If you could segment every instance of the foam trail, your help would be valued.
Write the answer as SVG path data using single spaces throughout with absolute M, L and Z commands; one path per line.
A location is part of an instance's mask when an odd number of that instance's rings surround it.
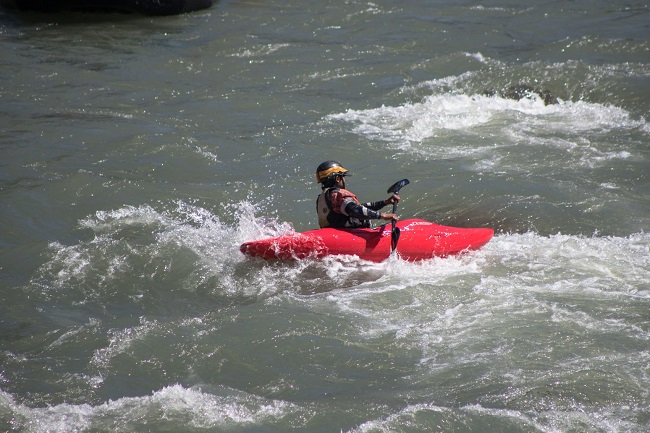
M 51 257 L 40 269 L 37 276 L 33 278 L 30 288 L 46 299 L 72 299 L 81 304 L 127 296 L 139 303 L 156 286 L 149 284 L 142 288 L 136 284 L 126 287 L 118 283 L 126 276 L 135 273 L 145 280 L 165 285 L 175 281 L 188 291 L 194 291 L 199 287 L 207 285 L 217 287 L 226 296 L 234 296 L 251 291 L 251 284 L 232 279 L 233 271 L 245 259 L 239 251 L 239 245 L 246 240 L 279 235 L 293 231 L 291 224 L 254 216 L 258 210 L 248 202 L 237 203 L 225 208 L 233 213 L 235 224 L 225 224 L 220 217 L 203 207 L 179 201 L 171 204 L 127 206 L 118 209 L 98 211 L 79 222 L 79 229 L 92 235 L 70 245 L 54 242 L 49 245 Z

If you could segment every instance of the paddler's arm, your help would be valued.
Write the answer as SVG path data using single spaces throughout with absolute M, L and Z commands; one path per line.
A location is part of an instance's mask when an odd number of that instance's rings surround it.
M 396 222 L 399 218 L 396 214 L 390 213 L 381 213 L 364 205 L 360 205 L 351 201 L 349 203 L 345 204 L 342 208 L 344 214 L 351 217 L 363 220 L 372 219 L 380 219 L 388 221 L 396 220 Z M 384 207 L 387 203 L 381 202 L 376 203 L 384 203 Z
M 392 204 L 395 202 L 399 202 L 400 198 L 399 195 L 395 194 L 385 200 L 381 201 L 365 203 L 362 205 L 370 209 L 377 211 L 381 209 L 387 205 Z

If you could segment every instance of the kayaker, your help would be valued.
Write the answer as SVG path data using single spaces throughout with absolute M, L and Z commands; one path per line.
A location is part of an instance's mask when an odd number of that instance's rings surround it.
M 377 219 L 388 221 L 398 220 L 399 218 L 396 214 L 379 212 L 383 207 L 400 200 L 399 195 L 395 194 L 385 200 L 361 204 L 355 195 L 346 189 L 345 176 L 349 175 L 349 171 L 335 161 L 325 161 L 319 165 L 316 171 L 317 182 L 321 184 L 323 192 L 318 196 L 317 203 L 318 222 L 321 228 L 329 227 L 336 228 L 347 228 L 370 227 L 370 220 Z

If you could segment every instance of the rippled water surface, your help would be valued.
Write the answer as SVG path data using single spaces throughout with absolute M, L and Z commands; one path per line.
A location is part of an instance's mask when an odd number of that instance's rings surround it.
M 35 432 L 432 432 L 646 432 L 650 427 L 650 149 L 650 12 L 647 2 L 376 1 L 262 2 L 228 0 L 193 14 L 154 18 L 114 14 L 0 14 L 0 431 Z M 402 190 L 399 214 L 457 226 L 494 228 L 497 234 L 483 249 L 456 257 L 409 263 L 396 258 L 378 264 L 347 257 L 284 263 L 246 259 L 238 250 L 242 242 L 316 227 L 314 167 L 335 158 L 354 173 L 347 185 L 365 201 L 385 198 L 387 186 L 404 177 L 412 182 Z

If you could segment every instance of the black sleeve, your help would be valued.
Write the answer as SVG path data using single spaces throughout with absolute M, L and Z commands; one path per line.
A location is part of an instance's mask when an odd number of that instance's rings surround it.
M 371 202 L 365 203 L 362 205 L 372 210 L 379 210 L 386 206 L 385 202 L 383 201 L 377 201 L 375 202 Z
M 348 203 L 345 208 L 345 212 L 348 216 L 359 219 L 381 219 L 381 213 L 367 207 L 363 205 L 359 205 L 355 203 Z

